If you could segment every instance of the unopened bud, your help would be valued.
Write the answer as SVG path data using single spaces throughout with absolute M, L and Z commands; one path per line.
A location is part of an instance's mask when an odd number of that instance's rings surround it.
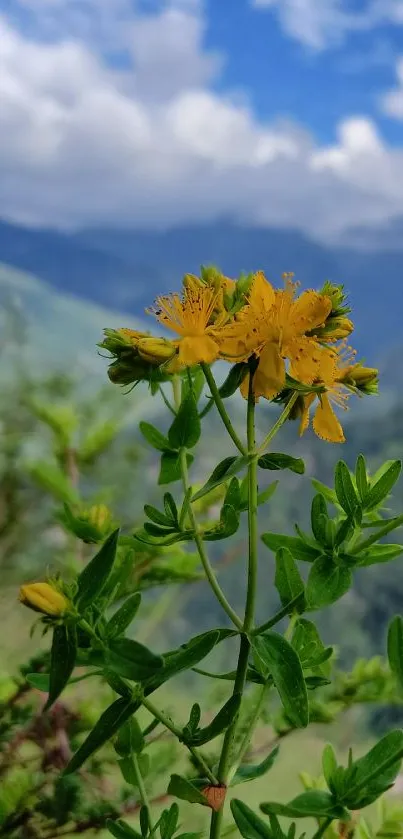
M 39 582 L 28 584 L 21 586 L 19 594 L 19 600 L 25 605 L 37 612 L 53 617 L 57 617 L 62 615 L 69 609 L 70 603 L 64 595 L 47 582 Z
M 138 342 L 137 349 L 140 357 L 151 364 L 158 366 L 170 360 L 176 353 L 176 344 L 168 339 L 148 337 L 147 338 L 143 338 Z
M 92 505 L 85 516 L 86 520 L 97 529 L 102 534 L 109 530 L 111 523 L 111 514 L 107 506 L 103 504 Z

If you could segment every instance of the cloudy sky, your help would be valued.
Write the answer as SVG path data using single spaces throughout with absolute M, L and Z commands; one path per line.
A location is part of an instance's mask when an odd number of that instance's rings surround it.
M 294 226 L 324 241 L 342 240 L 352 226 L 387 225 L 403 214 L 403 0 L 191 0 L 2 0 L 0 15 L 0 200 L 2 217 L 24 223 L 70 228 L 114 223 L 153 227 L 230 217 L 249 224 Z

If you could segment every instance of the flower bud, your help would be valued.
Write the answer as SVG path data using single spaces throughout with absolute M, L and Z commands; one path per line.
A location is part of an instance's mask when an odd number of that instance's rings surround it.
M 87 521 L 95 527 L 101 532 L 104 532 L 110 529 L 109 528 L 111 523 L 111 514 L 109 508 L 104 504 L 100 504 L 96 505 L 92 505 L 88 511 L 86 515 Z
M 164 338 L 159 338 L 147 337 L 139 340 L 137 347 L 139 355 L 142 359 L 154 365 L 158 366 L 170 360 L 176 353 L 176 345 L 174 342 Z
M 378 369 L 366 367 L 359 363 L 347 368 L 347 369 L 342 379 L 343 384 L 357 389 L 363 393 L 368 395 L 372 395 L 378 393 Z
M 38 582 L 36 583 L 28 584 L 21 586 L 19 596 L 20 602 L 37 612 L 54 617 L 62 616 L 68 609 L 70 604 L 66 597 L 60 592 L 55 589 L 52 585 L 46 582 Z
M 354 329 L 354 324 L 350 319 L 344 316 L 336 316 L 334 317 L 330 315 L 326 321 L 325 325 L 323 327 L 315 329 L 313 332 L 316 338 L 329 342 L 331 342 L 346 338 L 351 334 Z

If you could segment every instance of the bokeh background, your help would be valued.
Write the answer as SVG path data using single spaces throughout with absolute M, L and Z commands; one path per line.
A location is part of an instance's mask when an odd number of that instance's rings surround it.
M 104 327 L 154 328 L 144 310 L 158 293 L 179 288 L 183 272 L 198 272 L 200 264 L 217 264 L 228 276 L 263 268 L 271 281 L 280 282 L 282 271 L 292 271 L 303 287 L 320 286 L 326 278 L 346 285 L 352 306 L 358 357 L 380 369 L 380 397 L 353 402 L 345 421 L 347 444 L 339 448 L 320 443 L 310 432 L 301 440 L 291 422 L 280 441 L 306 462 L 305 492 L 298 476 L 285 476 L 262 525 L 265 530 L 287 530 L 308 520 L 310 475 L 331 483 L 333 466 L 341 454 L 351 468 L 360 450 L 374 471 L 385 459 L 400 457 L 403 449 L 402 338 L 403 296 L 403 0 L 74 0 L 3 0 L 0 11 L 0 522 L 0 669 L 7 673 L 37 647 L 28 636 L 30 619 L 16 603 L 18 583 L 70 567 L 72 546 L 56 516 L 67 492 L 54 477 L 59 465 L 53 431 L 43 414 L 48 405 L 60 411 L 73 449 L 82 452 L 89 429 L 104 429 L 105 441 L 96 459 L 79 455 L 70 475 L 82 499 L 107 502 L 127 530 L 141 523 L 142 504 L 158 500 L 157 460 L 136 431 L 140 418 L 164 424 L 164 406 L 142 386 L 126 395 L 107 381 L 105 361 L 96 348 Z M 338 642 L 342 662 L 384 652 L 387 620 L 402 608 L 403 578 L 400 559 L 357 573 L 354 589 L 326 614 L 322 627 L 326 642 Z M 158 635 L 164 608 L 143 631 L 157 643 L 177 643 L 221 618 L 204 582 L 184 583 L 162 636 Z M 244 532 L 234 550 L 214 549 L 224 588 L 236 602 L 242 601 Z M 223 453 L 222 429 L 211 415 L 194 481 L 202 481 Z M 271 555 L 262 547 L 259 610 L 262 615 L 277 607 Z M 261 406 L 258 425 L 263 433 L 274 416 L 273 408 Z M 380 708 L 368 723 L 374 730 L 386 723 Z M 402 509 L 403 486 L 397 486 L 392 508 Z M 242 422 L 243 403 L 234 399 L 234 416 Z

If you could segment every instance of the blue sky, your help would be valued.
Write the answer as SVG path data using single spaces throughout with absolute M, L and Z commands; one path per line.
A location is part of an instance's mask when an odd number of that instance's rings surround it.
M 0 152 L 0 197 L 3 216 L 23 223 L 68 228 L 105 224 L 165 227 L 187 221 L 211 221 L 224 215 L 249 224 L 294 226 L 321 240 L 346 239 L 351 228 L 387 225 L 403 214 L 403 0 L 117 0 L 3 0 L 0 14 L 0 126 L 3 140 Z

